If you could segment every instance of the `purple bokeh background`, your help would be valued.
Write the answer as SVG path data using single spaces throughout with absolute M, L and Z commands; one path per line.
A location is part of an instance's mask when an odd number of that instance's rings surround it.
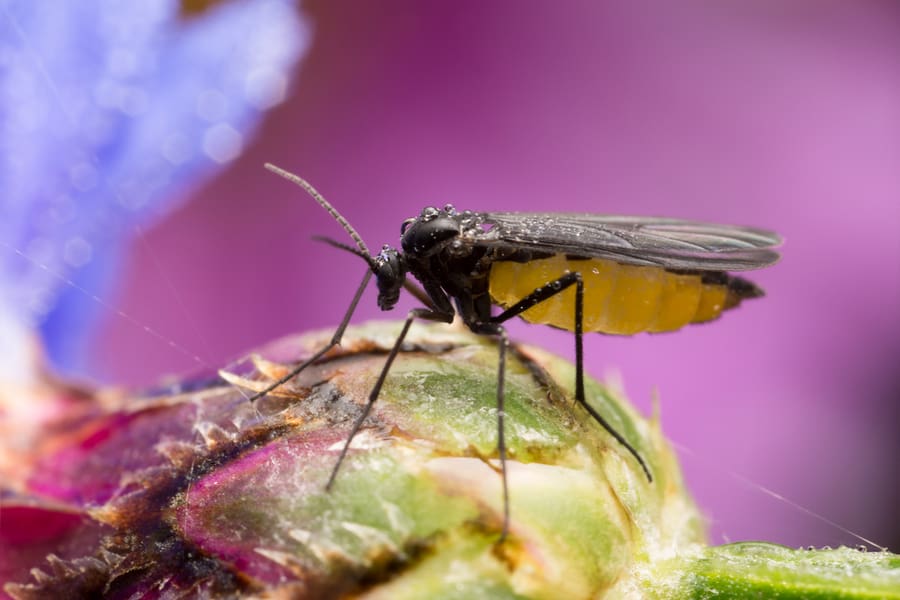
M 726 315 L 720 322 L 670 335 L 586 339 L 588 369 L 595 377 L 617 370 L 631 399 L 647 414 L 658 393 L 665 431 L 688 450 L 682 455 L 689 483 L 711 521 L 714 541 L 762 539 L 793 545 L 856 544 L 858 540 L 732 476 L 737 473 L 898 552 L 900 372 L 900 10 L 894 2 L 785 1 L 668 3 L 663 1 L 427 3 L 412 0 L 375 3 L 312 2 L 305 5 L 316 35 L 288 102 L 272 112 L 243 157 L 176 212 L 131 242 L 119 291 L 107 301 L 188 351 L 182 352 L 111 311 L 90 345 L 86 375 L 105 382 L 141 384 L 201 366 L 223 365 L 252 347 L 289 332 L 336 325 L 364 269 L 358 260 L 309 240 L 312 233 L 342 237 L 342 231 L 300 191 L 261 168 L 267 160 L 303 175 L 345 213 L 373 248 L 398 241 L 400 222 L 429 204 L 488 210 L 555 210 L 666 215 L 774 228 L 787 238 L 782 263 L 752 276 L 770 295 Z M 572 356 L 570 335 L 517 323 L 512 336 Z M 403 316 L 410 302 L 388 316 L 378 312 L 370 290 L 355 320 Z

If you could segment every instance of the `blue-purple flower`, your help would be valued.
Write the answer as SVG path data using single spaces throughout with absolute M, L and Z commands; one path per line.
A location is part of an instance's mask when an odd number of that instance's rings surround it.
M 38 327 L 51 358 L 58 370 L 78 369 L 79 350 L 119 265 L 118 248 L 138 226 L 165 214 L 191 188 L 240 154 L 266 110 L 285 98 L 294 64 L 309 45 L 310 31 L 290 0 L 239 0 L 215 3 L 191 14 L 176 0 L 98 0 L 56 3 L 4 0 L 0 6 L 0 178 L 3 182 L 0 227 L 0 330 L 7 371 L 21 353 L 23 331 Z

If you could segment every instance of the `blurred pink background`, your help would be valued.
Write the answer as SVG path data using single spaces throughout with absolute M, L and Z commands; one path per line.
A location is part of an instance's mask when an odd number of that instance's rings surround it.
M 208 366 L 223 365 L 255 346 L 290 332 L 335 326 L 364 270 L 359 260 L 309 240 L 313 233 L 343 238 L 341 230 L 301 191 L 262 169 L 270 161 L 306 177 L 354 223 L 372 248 L 398 243 L 400 222 L 429 204 L 484 210 L 581 211 L 672 216 L 777 229 L 787 239 L 781 264 L 751 275 L 769 293 L 714 322 L 669 335 L 587 339 L 587 369 L 597 377 L 616 371 L 630 396 L 646 415 L 658 393 L 666 433 L 682 447 L 685 475 L 711 525 L 713 542 L 761 539 L 793 545 L 859 544 L 859 540 L 743 482 L 736 473 L 871 540 L 900 552 L 900 441 L 900 8 L 895 2 L 841 1 L 668 2 L 415 2 L 347 3 L 322 0 L 304 5 L 316 28 L 314 46 L 299 70 L 291 98 L 271 114 L 260 135 L 234 166 L 133 242 L 114 305 L 188 351 L 182 352 L 111 311 L 91 349 L 91 375 L 99 381 L 146 385 L 168 374 L 198 369 L 195 353 Z M 516 323 L 512 336 L 572 356 L 571 335 Z M 354 320 L 404 317 L 409 301 L 392 314 L 379 313 L 371 289 Z

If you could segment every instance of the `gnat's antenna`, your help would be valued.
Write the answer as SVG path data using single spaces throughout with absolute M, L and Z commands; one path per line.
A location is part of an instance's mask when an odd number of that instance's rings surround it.
M 314 235 L 310 238 L 315 241 L 324 242 L 331 246 L 345 251 L 352 254 L 360 257 L 366 261 L 369 265 L 373 272 L 377 272 L 377 265 L 375 260 L 365 252 L 346 244 L 342 243 L 330 238 L 323 236 Z
M 265 168 L 279 175 L 301 187 L 341 225 L 354 241 L 368 262 L 371 255 L 365 243 L 356 231 L 342 215 L 307 181 L 296 175 L 282 169 L 270 163 L 265 163 Z

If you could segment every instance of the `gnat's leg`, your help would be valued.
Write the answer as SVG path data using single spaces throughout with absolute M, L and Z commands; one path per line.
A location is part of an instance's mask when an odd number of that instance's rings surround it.
M 501 466 L 502 487 L 504 512 L 502 529 L 499 541 L 501 544 L 508 536 L 510 516 L 505 436 L 505 377 L 506 357 L 509 341 L 506 329 L 498 323 L 483 323 L 476 327 L 477 333 L 499 337 L 499 356 L 497 390 L 498 454 Z
M 572 285 L 576 285 L 575 302 L 575 323 L 576 401 L 611 435 L 634 456 L 642 468 L 648 480 L 652 482 L 652 476 L 647 464 L 634 447 L 619 433 L 592 407 L 587 403 L 585 398 L 583 368 L 583 318 L 584 286 L 581 274 L 576 272 L 570 272 L 551 282 L 541 287 L 537 288 L 524 298 L 511 307 L 492 319 L 492 323 L 502 323 L 511 318 L 517 316 L 528 309 L 562 292 Z
M 346 456 L 353 439 L 358 432 L 378 397 L 392 363 L 395 359 L 413 321 L 417 319 L 448 323 L 452 323 L 454 315 L 453 313 L 445 313 L 423 308 L 419 308 L 410 311 L 403 327 L 390 352 L 378 378 L 369 395 L 367 403 L 352 428 L 343 447 L 326 485 L 326 490 L 331 490 L 339 470 Z
M 372 271 L 367 269 L 366 273 L 345 315 L 329 343 L 314 355 L 293 369 L 287 374 L 274 382 L 262 390 L 252 395 L 249 399 L 251 403 L 264 396 L 279 386 L 292 379 L 310 365 L 320 358 L 331 349 L 339 344 L 366 287 L 372 275 Z

